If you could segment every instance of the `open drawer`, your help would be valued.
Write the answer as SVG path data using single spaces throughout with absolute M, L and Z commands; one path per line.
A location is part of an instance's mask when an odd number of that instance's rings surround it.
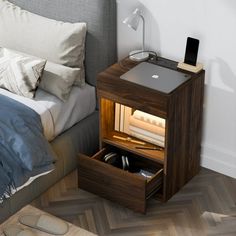
M 158 163 L 119 149 L 112 146 L 107 146 L 93 156 L 89 157 L 79 153 L 78 160 L 78 165 L 79 187 L 88 191 L 94 193 L 110 200 L 115 201 L 129 208 L 139 212 L 145 213 L 146 209 L 146 199 L 161 189 L 163 181 L 163 166 Z M 110 152 L 114 152 L 128 157 L 130 166 L 136 167 L 129 171 L 118 168 L 110 164 L 104 162 L 104 156 Z M 142 173 L 149 173 L 148 177 L 144 177 Z M 136 169 L 136 172 L 133 170 Z

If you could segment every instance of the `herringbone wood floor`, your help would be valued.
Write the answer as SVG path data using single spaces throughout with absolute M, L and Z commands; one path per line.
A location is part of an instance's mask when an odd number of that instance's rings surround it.
M 44 210 L 71 222 L 85 229 L 100 235 L 107 235 L 138 236 L 143 235 L 147 236 L 162 235 L 198 236 L 211 235 L 236 235 L 236 180 L 206 169 L 202 169 L 199 174 L 195 177 L 171 199 L 166 203 L 161 203 L 151 198 L 148 203 L 148 209 L 146 215 L 135 213 L 123 207 L 77 188 L 76 171 L 67 177 L 44 194 L 32 203 L 36 206 Z

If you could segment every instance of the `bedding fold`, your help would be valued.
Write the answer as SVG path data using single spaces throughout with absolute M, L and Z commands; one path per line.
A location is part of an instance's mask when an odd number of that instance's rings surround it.
M 86 117 L 94 112 L 96 107 L 96 98 L 95 87 L 85 84 L 84 88 L 80 88 L 74 85 L 67 101 L 65 102 L 62 101 L 55 96 L 44 91 L 39 88 L 36 92 L 35 98 L 31 99 L 14 94 L 4 89 L 0 89 L 0 94 L 4 95 L 17 101 L 27 106 L 32 109 L 38 114 L 40 115 L 45 137 L 49 141 L 51 141 L 60 134 L 74 125 Z
M 40 116 L 34 111 L 28 107 L 10 98 L 0 94 L 0 172 L 0 203 L 7 197 L 11 195 L 13 190 L 25 183 L 30 177 L 52 170 L 54 167 L 53 163 L 57 159 L 50 145 L 44 136 Z

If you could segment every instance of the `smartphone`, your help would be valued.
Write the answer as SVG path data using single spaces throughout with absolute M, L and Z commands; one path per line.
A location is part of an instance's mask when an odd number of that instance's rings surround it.
M 199 40 L 194 38 L 188 37 L 187 39 L 185 55 L 184 63 L 189 64 L 195 66 L 196 66 L 198 53 L 199 44 Z

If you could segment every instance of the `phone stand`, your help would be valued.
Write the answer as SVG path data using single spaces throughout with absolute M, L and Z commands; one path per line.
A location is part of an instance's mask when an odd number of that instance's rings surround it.
M 203 64 L 199 63 L 198 62 L 196 66 L 195 66 L 187 64 L 183 62 L 179 62 L 177 66 L 177 68 L 178 68 L 188 71 L 195 73 L 196 73 L 200 72 L 203 68 Z

